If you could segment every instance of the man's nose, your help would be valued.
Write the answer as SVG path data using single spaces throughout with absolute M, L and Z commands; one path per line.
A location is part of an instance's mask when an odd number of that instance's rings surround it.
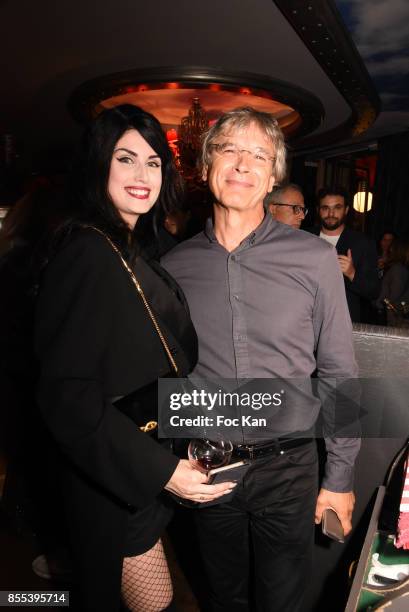
M 236 169 L 241 172 L 247 172 L 249 171 L 250 161 L 249 162 L 250 153 L 245 150 L 241 150 L 237 152 L 236 165 Z

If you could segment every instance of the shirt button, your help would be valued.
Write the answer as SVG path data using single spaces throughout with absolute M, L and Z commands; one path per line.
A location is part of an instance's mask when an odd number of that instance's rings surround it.
M 233 296 L 235 300 L 239 301 L 239 296 L 236 294 L 233 295 Z
M 231 258 L 232 261 L 236 261 L 236 256 L 234 255 L 232 255 Z

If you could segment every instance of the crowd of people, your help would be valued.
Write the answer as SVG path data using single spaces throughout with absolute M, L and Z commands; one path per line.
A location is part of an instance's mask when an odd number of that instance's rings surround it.
M 398 238 L 390 229 L 383 232 L 378 244 L 364 234 L 348 227 L 349 196 L 346 190 L 339 186 L 321 189 L 317 194 L 316 212 L 319 225 L 309 226 L 306 222 L 308 212 L 301 187 L 292 182 L 279 187 L 267 196 L 266 203 L 273 217 L 278 221 L 299 229 L 304 220 L 303 228 L 319 236 L 333 245 L 336 249 L 341 270 L 343 274 L 348 305 L 352 321 L 406 328 L 409 322 L 409 241 Z
M 316 446 L 311 434 L 316 416 L 313 397 L 308 397 L 310 415 L 268 442 L 246 436 L 233 440 L 233 456 L 252 461 L 244 481 L 209 484 L 207 475 L 157 437 L 157 380 L 162 377 L 247 378 L 355 378 L 358 373 L 353 350 L 351 321 L 361 321 L 363 300 L 387 307 L 388 324 L 397 324 L 398 306 L 409 287 L 409 249 L 395 238 L 377 257 L 376 247 L 368 237 L 347 227 L 348 194 L 336 187 L 318 193 L 317 216 L 321 225 L 307 233 L 299 229 L 307 214 L 301 187 L 285 183 L 286 155 L 283 135 L 273 116 L 245 107 L 225 113 L 204 136 L 201 168 L 213 197 L 213 217 L 196 237 L 182 241 L 189 214 L 177 208 L 185 195 L 164 134 L 157 119 L 137 106 L 123 105 L 102 112 L 88 128 L 82 152 L 63 190 L 44 187 L 12 207 L 0 233 L 0 277 L 6 298 L 2 302 L 2 319 L 11 322 L 3 339 L 1 376 L 6 399 L 2 417 L 12 436 L 2 442 L 11 466 L 29 483 L 33 481 L 33 456 L 45 455 L 39 469 L 46 484 L 34 500 L 42 520 L 54 509 L 53 521 L 45 520 L 44 539 L 51 534 L 52 545 L 69 551 L 78 610 L 116 612 L 122 604 L 130 611 L 149 612 L 174 609 L 172 584 L 161 538 L 175 509 L 174 496 L 201 504 L 218 502 L 194 512 L 201 553 L 209 584 L 207 610 L 244 612 L 256 604 L 259 611 L 301 612 L 310 574 L 314 527 L 328 506 L 336 510 L 346 536 L 350 531 L 354 504 L 353 473 L 360 440 L 336 437 L 324 431 L 328 456 L 323 478 L 319 484 Z

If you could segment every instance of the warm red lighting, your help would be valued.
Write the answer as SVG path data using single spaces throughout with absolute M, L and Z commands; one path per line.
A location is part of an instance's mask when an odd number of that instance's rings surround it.
M 356 174 L 358 174 L 360 169 L 364 169 L 363 178 L 368 179 L 368 185 L 370 189 L 374 188 L 376 174 L 377 156 L 375 155 L 371 155 L 361 158 L 357 158 L 355 161 Z
M 178 136 L 177 131 L 173 128 L 168 130 L 167 129 L 166 135 L 167 139 L 169 142 L 177 140 Z
M 297 131 L 302 123 L 299 113 L 290 107 L 279 102 L 271 97 L 265 97 L 266 92 L 248 86 L 232 87 L 215 82 L 207 83 L 199 88 L 193 88 L 190 84 L 179 81 L 140 82 L 136 80 L 127 82 L 109 97 L 102 99 L 96 110 L 95 115 L 103 108 L 111 108 L 119 104 L 130 103 L 141 107 L 154 114 L 165 127 L 165 133 L 168 127 L 167 140 L 170 145 L 176 144 L 181 136 L 178 131 L 178 126 L 187 114 L 188 110 L 189 99 L 198 99 L 203 109 L 211 109 L 210 115 L 212 119 L 208 125 L 213 125 L 217 117 L 223 112 L 237 106 L 237 93 L 243 98 L 246 94 L 248 103 L 261 110 L 272 113 L 277 116 L 280 126 L 286 134 L 291 134 Z M 186 90 L 180 97 L 181 90 Z
M 180 154 L 177 142 L 177 140 L 169 140 L 168 138 L 168 144 L 174 158 L 175 163 L 177 168 L 180 169 Z M 168 130 L 171 131 L 176 131 L 174 130 Z

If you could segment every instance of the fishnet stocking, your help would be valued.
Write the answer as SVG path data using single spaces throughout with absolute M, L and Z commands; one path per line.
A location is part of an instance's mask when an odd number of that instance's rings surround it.
M 168 566 L 161 540 L 159 540 L 150 550 L 143 554 L 133 557 L 124 557 L 122 576 L 122 595 L 124 603 L 131 612 L 158 612 L 164 610 L 171 602 L 173 594 L 172 584 Z

